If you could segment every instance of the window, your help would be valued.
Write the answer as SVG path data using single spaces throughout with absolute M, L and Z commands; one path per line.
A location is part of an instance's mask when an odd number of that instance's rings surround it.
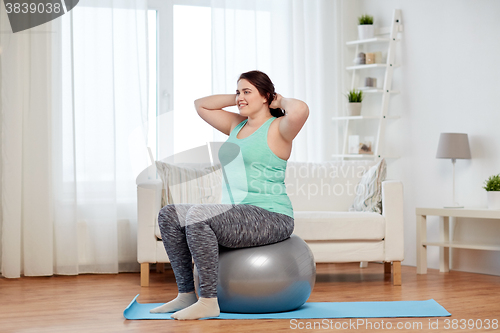
M 206 1 L 182 1 L 184 2 L 150 0 L 148 3 L 150 8 L 148 17 L 150 30 L 149 39 L 150 65 L 150 130 L 149 144 L 158 159 L 205 144 L 213 139 L 213 129 L 198 116 L 193 105 L 194 99 L 212 94 L 211 51 L 211 9 Z
M 212 94 L 211 81 L 211 9 L 207 7 L 179 5 L 174 5 L 174 36 L 173 41 L 174 63 L 174 153 L 175 153 L 206 144 L 206 142 L 213 141 L 213 129 L 197 115 L 193 105 L 195 99 Z

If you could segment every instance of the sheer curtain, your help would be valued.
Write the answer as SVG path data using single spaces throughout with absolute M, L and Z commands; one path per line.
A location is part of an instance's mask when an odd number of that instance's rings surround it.
M 125 1 L 82 0 L 73 10 L 58 19 L 24 33 L 1 34 L 2 96 L 2 194 L 3 218 L 2 247 L 2 274 L 7 277 L 88 273 L 113 273 L 137 270 L 136 247 L 136 198 L 135 177 L 147 161 L 142 151 L 146 152 L 146 142 L 141 130 L 147 119 L 147 1 L 133 0 Z M 10 31 L 4 10 L 1 19 L 2 31 Z
M 113 273 L 138 269 L 136 257 L 136 199 L 135 176 L 148 164 L 144 130 L 148 111 L 147 66 L 147 0 L 81 0 L 73 10 L 56 20 L 21 33 L 11 34 L 4 6 L 0 6 L 0 39 L 2 135 L 1 188 L 2 205 L 1 272 L 6 277 L 88 273 Z M 341 21 L 341 0 L 272 0 L 213 0 L 211 4 L 212 16 L 212 67 L 213 93 L 234 93 L 239 74 L 248 70 L 259 69 L 269 74 L 280 94 L 306 101 L 310 109 L 310 116 L 304 128 L 294 142 L 291 160 L 306 161 L 328 161 L 337 148 L 338 134 L 331 117 L 341 108 L 340 33 Z
M 51 143 L 51 102 L 50 98 L 51 86 L 50 82 L 51 58 L 50 42 L 52 38 L 49 25 L 38 26 L 26 32 L 12 33 L 4 6 L 0 6 L 0 35 L 2 83 L 1 107 L 2 113 L 2 274 L 7 277 L 18 277 L 23 269 L 25 275 L 48 275 L 52 273 L 53 244 L 50 147 Z
M 337 152 L 339 133 L 331 118 L 340 111 L 342 98 L 341 91 L 342 84 L 341 65 L 341 5 L 340 0 L 272 0 L 237 1 L 212 0 L 212 69 L 214 93 L 232 93 L 236 88 L 236 81 L 240 73 L 255 69 L 260 70 L 268 74 L 275 84 L 277 92 L 286 97 L 298 98 L 306 102 L 310 110 L 309 119 L 295 140 L 290 160 L 317 162 L 331 159 L 331 154 Z M 223 135 L 215 134 L 215 140 L 224 140 Z

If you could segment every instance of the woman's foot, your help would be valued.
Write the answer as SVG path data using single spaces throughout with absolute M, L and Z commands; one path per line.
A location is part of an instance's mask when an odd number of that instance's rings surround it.
M 217 298 L 206 298 L 200 297 L 198 301 L 194 304 L 180 311 L 174 313 L 171 317 L 175 319 L 182 320 L 197 319 L 209 317 L 216 317 L 220 315 L 220 311 Z
M 181 310 L 191 306 L 197 302 L 197 298 L 194 292 L 186 293 L 179 293 L 177 297 L 173 300 L 167 303 L 155 308 L 151 309 L 149 313 L 162 313 L 173 312 Z

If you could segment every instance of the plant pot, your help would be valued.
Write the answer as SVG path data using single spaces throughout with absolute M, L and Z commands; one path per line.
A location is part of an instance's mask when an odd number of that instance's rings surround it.
M 500 191 L 487 191 L 487 199 L 488 209 L 499 210 L 500 210 Z
M 362 103 L 360 102 L 356 103 L 349 103 L 347 104 L 348 116 L 359 116 L 361 113 L 361 107 Z
M 365 24 L 367 25 L 358 25 L 358 35 L 360 40 L 373 38 L 374 36 L 374 26 L 370 24 Z

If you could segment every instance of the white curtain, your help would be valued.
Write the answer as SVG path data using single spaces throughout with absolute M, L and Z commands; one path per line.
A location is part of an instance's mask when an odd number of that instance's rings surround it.
M 27 32 L 12 34 L 4 6 L 0 6 L 0 35 L 2 83 L 2 210 L 2 274 L 7 277 L 18 277 L 23 267 L 25 275 L 48 275 L 52 273 L 53 238 L 50 154 L 51 142 L 50 121 L 51 101 L 50 97 L 51 87 L 50 81 L 51 61 L 50 41 L 52 37 L 47 25 L 36 27 Z
M 2 81 L 2 198 L 3 217 L 2 246 L 2 274 L 6 277 L 88 273 L 113 273 L 137 270 L 136 249 L 136 196 L 135 179 L 140 169 L 148 163 L 139 152 L 146 151 L 142 126 L 147 119 L 147 5 L 145 1 L 133 0 L 125 1 L 81 0 L 73 10 L 60 18 L 22 33 L 10 34 L 5 32 L 10 30 L 3 6 L 0 19 L 2 32 L 0 36 Z
M 4 6 L 0 6 L 1 120 L 1 172 L 2 222 L 1 241 L 1 273 L 6 277 L 88 273 L 113 273 L 138 269 L 136 258 L 136 199 L 135 176 L 148 164 L 142 128 L 147 119 L 147 0 L 81 0 L 73 10 L 55 21 L 12 35 Z M 245 0 L 212 0 L 212 53 L 213 93 L 230 93 L 235 91 L 237 78 L 242 72 L 257 69 L 267 72 L 282 95 L 305 100 L 310 107 L 310 116 L 304 128 L 294 142 L 291 161 L 328 161 L 332 153 L 338 152 L 338 129 L 330 118 L 339 112 L 342 100 L 340 50 L 341 0 Z
M 337 125 L 330 119 L 340 111 L 342 94 L 340 90 L 342 85 L 340 46 L 341 38 L 340 24 L 341 2 L 336 0 L 253 0 L 212 0 L 212 35 L 213 87 L 214 93 L 230 93 L 235 91 L 237 77 L 243 72 L 256 69 L 266 72 L 274 82 L 277 92 L 286 97 L 291 97 L 303 100 L 309 105 L 310 115 L 305 126 L 295 139 L 290 160 L 316 162 L 330 160 L 332 154 L 338 152 L 338 136 Z M 216 140 L 224 140 L 221 135 L 215 134 Z

